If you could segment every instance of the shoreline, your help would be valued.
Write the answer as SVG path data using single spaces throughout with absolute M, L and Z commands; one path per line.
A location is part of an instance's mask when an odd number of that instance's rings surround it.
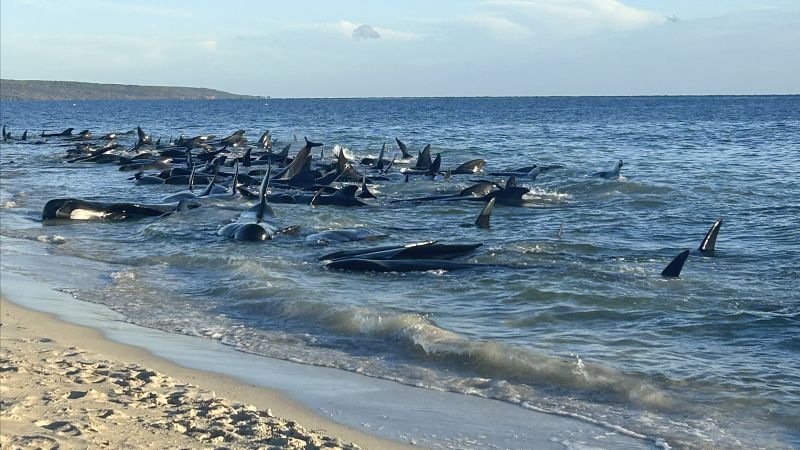
M 601 425 L 577 418 L 528 409 L 520 405 L 481 397 L 421 388 L 328 367 L 314 366 L 241 352 L 214 340 L 141 327 L 103 305 L 80 300 L 67 292 L 78 280 L 66 281 L 62 272 L 76 265 L 72 258 L 48 255 L 45 245 L 3 236 L 2 296 L 22 308 L 47 314 L 54 323 L 75 324 L 90 333 L 92 345 L 74 341 L 68 344 L 105 354 L 106 347 L 121 360 L 145 366 L 235 401 L 243 399 L 261 409 L 271 408 L 277 416 L 291 418 L 309 429 L 320 429 L 345 441 L 369 448 L 534 448 L 559 450 L 572 445 L 588 445 L 599 448 L 654 448 L 662 446 L 649 438 L 635 437 Z M 28 274 L 40 274 L 43 266 L 49 266 L 52 282 Z M 64 339 L 53 325 L 45 335 L 50 338 Z
M 95 445 L 105 446 L 154 444 L 160 447 L 168 446 L 227 445 L 237 448 L 249 448 L 267 445 L 288 448 L 365 448 L 408 449 L 407 445 L 373 436 L 331 421 L 277 392 L 221 375 L 182 367 L 139 348 L 109 340 L 98 330 L 66 322 L 46 313 L 27 308 L 10 299 L 4 292 L 0 298 L 2 329 L 2 363 L 0 367 L 2 402 L 0 446 L 4 448 L 31 445 L 62 445 L 68 448 Z M 238 418 L 232 423 L 226 423 L 222 416 Z

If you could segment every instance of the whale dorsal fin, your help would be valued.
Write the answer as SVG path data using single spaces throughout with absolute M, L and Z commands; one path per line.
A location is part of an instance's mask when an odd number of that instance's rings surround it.
M 324 189 L 319 189 L 312 198 L 310 205 L 312 207 L 317 207 L 319 203 L 319 199 Z
M 388 172 L 393 165 L 397 157 L 397 155 L 395 155 L 391 161 L 387 166 L 381 173 L 384 174 L 388 173 Z
M 407 146 L 401 141 L 397 138 L 395 138 L 399 148 L 400 148 L 401 152 L 402 152 L 403 158 L 411 158 L 412 156 L 408 151 Z
M 214 173 L 209 182 L 209 183 L 204 191 L 200 195 L 200 196 L 205 197 L 210 195 L 212 191 L 215 180 L 216 182 L 216 178 L 218 171 L 218 167 L 219 166 L 215 167 Z
M 376 166 L 379 171 L 383 170 L 385 150 L 386 146 L 386 145 L 385 141 L 382 146 L 381 152 L 379 154 Z
M 517 185 L 517 179 L 515 175 L 511 175 L 507 180 L 505 186 L 506 189 L 510 188 L 518 186 Z
M 484 207 L 474 224 L 480 228 L 486 229 L 490 228 L 490 219 L 493 208 L 495 204 L 496 199 L 492 198 Z
M 239 163 L 237 160 L 235 163 L 235 170 L 231 186 L 231 196 L 235 196 L 237 192 L 236 186 L 237 187 L 239 175 Z
M 701 243 L 698 249 L 701 253 L 709 255 L 714 253 L 715 249 L 716 240 L 721 227 L 723 220 L 721 216 L 711 227 L 707 233 L 705 237 Z
M 250 167 L 252 162 L 251 155 L 252 148 L 248 148 L 242 158 L 242 166 L 245 167 Z
M 441 165 L 441 154 L 437 152 L 437 155 L 433 162 L 430 164 L 429 168 L 429 172 L 433 174 L 435 176 L 440 171 Z
M 267 202 L 267 198 L 266 193 L 268 189 L 271 172 L 271 163 L 269 163 L 267 172 L 265 174 L 260 187 L 259 192 L 259 206 L 258 210 L 256 214 L 256 223 L 260 223 L 263 219 L 264 215 L 268 215 L 274 217 L 275 213 L 271 206 Z
M 673 278 L 677 278 L 680 274 L 683 267 L 689 255 L 689 250 L 684 250 L 675 257 L 667 266 L 661 273 L 662 277 Z

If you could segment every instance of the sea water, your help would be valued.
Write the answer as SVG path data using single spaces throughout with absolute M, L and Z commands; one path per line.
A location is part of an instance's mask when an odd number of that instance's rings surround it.
M 376 157 L 385 141 L 389 160 L 398 152 L 393 138 L 400 137 L 414 153 L 429 143 L 445 169 L 479 157 L 488 161 L 483 173 L 434 179 L 413 176 L 407 184 L 397 172 L 371 188 L 378 198 L 361 208 L 273 204 L 279 223 L 301 225 L 301 233 L 256 244 L 237 242 L 215 235 L 219 228 L 237 217 L 253 201 L 217 199 L 198 209 L 163 218 L 118 222 L 86 221 L 53 225 L 40 222 L 45 201 L 61 197 L 153 203 L 185 186 L 136 185 L 114 165 L 64 162 L 68 144 L 51 137 L 45 145 L 3 142 L 0 158 L 2 236 L 45 242 L 48 254 L 84 262 L 70 267 L 41 266 L 30 274 L 57 283 L 83 300 L 104 304 L 136 324 L 176 333 L 204 336 L 247 353 L 337 368 L 420 387 L 494 398 L 538 410 L 577 417 L 679 447 L 800 447 L 800 125 L 800 96 L 717 97 L 311 99 L 212 101 L 118 101 L 2 102 L 0 120 L 12 133 L 90 129 L 97 135 L 141 127 L 158 139 L 211 133 L 220 137 L 242 128 L 252 143 L 269 128 L 278 148 L 291 143 L 294 156 L 305 137 L 322 143 L 326 161 L 338 150 L 358 161 L 365 156 Z M 428 240 L 484 244 L 465 261 L 498 265 L 456 272 L 358 273 L 327 270 L 317 257 L 334 250 Z M 389 203 L 400 199 L 455 192 L 488 177 L 487 173 L 533 165 L 563 165 L 523 184 L 531 189 L 524 207 L 496 206 L 489 231 L 471 226 L 483 204 L 469 201 Z M 715 257 L 691 255 L 679 279 L 662 279 L 659 272 L 682 249 L 695 249 L 714 220 L 724 217 Z M 390 236 L 370 243 L 328 244 L 305 239 L 314 232 L 361 226 Z M 623 159 L 622 177 L 611 180 L 590 176 Z M 129 147 L 136 136 L 122 138 Z

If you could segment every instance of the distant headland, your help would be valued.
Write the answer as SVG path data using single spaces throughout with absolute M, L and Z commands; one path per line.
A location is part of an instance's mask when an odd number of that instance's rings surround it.
M 250 99 L 261 98 L 256 96 L 242 95 L 206 88 L 167 86 L 151 86 L 95 83 L 66 81 L 21 80 L 1 79 L 0 84 L 0 100 L 6 101 L 27 100 L 151 100 L 158 99 L 191 100 L 203 99 L 207 100 L 224 99 Z

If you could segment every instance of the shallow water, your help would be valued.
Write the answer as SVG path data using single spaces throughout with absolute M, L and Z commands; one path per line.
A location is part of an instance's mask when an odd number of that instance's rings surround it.
M 487 160 L 486 172 L 536 164 L 563 164 L 532 182 L 527 207 L 496 207 L 490 231 L 469 227 L 482 206 L 475 202 L 388 203 L 394 199 L 457 191 L 474 177 L 386 182 L 375 187 L 379 198 L 361 209 L 273 204 L 281 224 L 301 224 L 302 233 L 256 245 L 216 237 L 216 230 L 249 206 L 249 202 L 218 200 L 199 209 L 157 220 L 44 224 L 39 219 L 45 200 L 58 197 L 157 201 L 182 186 L 137 186 L 113 165 L 64 163 L 65 148 L 52 138 L 46 145 L 2 144 L 2 235 L 44 241 L 52 254 L 75 256 L 86 264 L 60 273 L 61 281 L 82 299 L 107 305 L 135 323 L 174 332 L 205 336 L 247 352 L 344 369 L 419 386 L 492 397 L 538 409 L 582 416 L 682 447 L 791 447 L 800 445 L 800 281 L 800 182 L 800 97 L 527 98 L 304 100 L 2 103 L 2 122 L 18 137 L 22 130 L 91 129 L 97 135 L 141 126 L 156 137 L 210 133 L 222 136 L 242 127 L 253 141 L 266 129 L 286 144 L 296 135 L 323 142 L 327 158 L 335 144 L 357 159 L 375 155 L 398 135 L 414 151 L 430 142 L 448 168 L 479 156 Z M 468 261 L 504 265 L 459 272 L 369 274 L 328 271 L 316 260 L 321 254 L 365 244 L 320 245 L 304 239 L 313 233 L 337 227 L 365 227 L 391 235 L 375 245 L 431 239 L 485 243 Z M 696 248 L 709 226 L 721 215 L 724 220 L 715 258 L 691 256 L 679 280 L 662 280 L 660 270 L 683 248 Z M 590 177 L 620 159 L 625 162 L 619 181 Z

